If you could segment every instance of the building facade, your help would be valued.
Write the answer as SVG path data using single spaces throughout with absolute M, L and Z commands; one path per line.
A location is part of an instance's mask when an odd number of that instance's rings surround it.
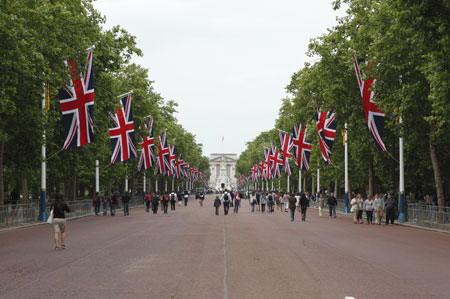
M 238 158 L 237 154 L 231 154 L 215 153 L 210 155 L 209 159 L 211 176 L 210 174 L 209 186 L 218 190 L 228 189 L 228 190 L 237 188 L 237 180 L 235 177 L 236 163 Z

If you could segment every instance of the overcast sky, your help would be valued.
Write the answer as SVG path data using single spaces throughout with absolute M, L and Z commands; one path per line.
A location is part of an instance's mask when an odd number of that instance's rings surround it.
M 150 79 L 154 81 L 155 90 L 168 100 L 175 100 L 179 104 L 177 118 L 180 124 L 188 131 L 196 135 L 196 142 L 203 144 L 204 155 L 215 153 L 235 153 L 239 155 L 246 147 L 246 142 L 253 140 L 260 132 L 272 129 L 277 118 L 282 99 L 286 96 L 285 87 L 289 84 L 292 74 L 300 69 L 310 58 L 305 55 L 309 39 L 326 33 L 326 29 L 336 25 L 336 16 L 345 14 L 343 9 L 337 12 L 332 10 L 331 0 L 317 0 L 313 1 L 297 0 L 154 0 L 98 0 L 93 4 L 107 19 L 106 28 L 119 25 L 136 37 L 138 47 L 143 50 L 144 56 L 133 61 L 149 69 Z

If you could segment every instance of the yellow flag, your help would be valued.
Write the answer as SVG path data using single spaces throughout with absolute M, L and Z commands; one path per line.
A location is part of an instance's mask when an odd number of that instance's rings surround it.
M 345 130 L 343 129 L 342 128 L 341 132 L 343 139 L 343 146 L 345 146 Z
M 45 96 L 46 100 L 44 101 L 46 101 L 45 106 L 45 111 L 47 114 L 50 109 L 50 88 L 49 83 L 46 83 L 45 86 Z

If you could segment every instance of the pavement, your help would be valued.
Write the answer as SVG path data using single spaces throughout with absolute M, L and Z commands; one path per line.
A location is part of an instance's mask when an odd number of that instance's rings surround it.
M 187 207 L 178 207 L 174 213 L 152 215 L 141 208 L 132 209 L 127 217 L 120 213 L 116 217 L 92 216 L 71 220 L 67 224 L 67 249 L 55 251 L 52 240 L 53 234 L 50 224 L 0 232 L 0 298 L 344 298 L 348 296 L 356 298 L 450 298 L 448 287 L 450 274 L 450 235 L 437 232 L 421 230 L 401 225 L 355 225 L 348 216 L 339 215 L 335 218 L 319 217 L 317 211 L 308 209 L 307 222 L 302 222 L 298 213 L 294 222 L 289 221 L 289 214 L 276 211 L 272 214 L 251 213 L 248 202 L 244 201 L 238 214 L 223 215 L 215 216 L 212 196 L 208 196 L 202 208 L 191 196 Z

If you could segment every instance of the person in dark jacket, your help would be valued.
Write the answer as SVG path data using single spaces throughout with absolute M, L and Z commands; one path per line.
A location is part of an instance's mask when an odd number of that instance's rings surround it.
M 385 203 L 386 214 L 386 218 L 385 222 L 387 226 L 388 225 L 390 221 L 393 226 L 397 207 L 397 202 L 393 199 L 391 195 L 389 194 L 387 199 Z
M 302 221 L 306 221 L 306 213 L 307 209 L 309 206 L 309 199 L 305 196 L 304 192 L 301 196 L 300 200 L 300 204 L 302 217 Z
M 99 195 L 99 192 L 96 192 L 95 196 L 94 194 L 93 203 L 95 215 L 99 216 L 100 207 L 101 203 L 101 199 Z
M 184 201 L 186 207 L 188 202 L 189 197 L 189 193 L 186 189 L 184 192 L 183 198 L 184 196 Z
M 175 192 L 173 191 L 172 191 L 169 196 L 170 196 L 170 199 L 171 211 L 175 211 L 175 205 L 177 197 Z
M 327 203 L 329 207 L 329 216 L 335 218 L 336 218 L 336 212 L 337 200 L 334 196 L 334 193 L 330 193 L 330 196 L 328 198 Z
M 122 201 L 124 206 L 123 212 L 124 210 L 124 216 L 129 216 L 129 202 L 131 198 L 130 197 L 129 193 L 127 192 L 125 192 L 122 197 Z
M 114 193 L 110 200 L 110 204 L 111 216 L 115 216 L 116 212 L 116 208 L 118 203 L 118 198 L 116 197 L 118 197 L 117 193 Z
M 294 221 L 294 218 L 296 206 L 295 204 L 296 202 L 296 198 L 290 194 L 288 194 L 288 206 L 290 211 L 290 215 L 291 221 Z M 284 208 L 283 206 L 282 208 Z
M 163 194 L 162 192 L 161 197 L 162 211 L 165 213 L 163 214 L 167 214 L 168 212 L 169 199 L 169 195 L 167 192 Z
M 51 205 L 50 210 L 53 210 L 53 220 L 54 236 L 55 250 L 62 249 L 66 248 L 65 244 L 66 232 L 65 234 L 66 225 L 65 212 L 70 213 L 70 210 L 68 206 L 64 201 L 62 195 L 56 195 L 54 203 Z M 61 244 L 59 247 L 59 232 L 61 235 Z
M 215 200 L 214 201 L 215 212 L 218 217 L 219 214 L 219 209 L 221 205 L 221 201 L 218 195 L 217 195 Z
M 180 192 L 178 192 L 177 195 L 178 205 L 179 207 L 182 206 L 183 196 L 184 195 Z
M 155 193 L 152 194 L 152 200 L 151 198 L 152 204 L 152 208 L 153 214 L 157 214 L 159 202 L 160 200 L 159 196 Z
M 150 209 L 151 197 L 151 195 L 147 193 L 146 194 L 144 198 L 144 200 L 146 208 L 146 212 L 148 213 Z

